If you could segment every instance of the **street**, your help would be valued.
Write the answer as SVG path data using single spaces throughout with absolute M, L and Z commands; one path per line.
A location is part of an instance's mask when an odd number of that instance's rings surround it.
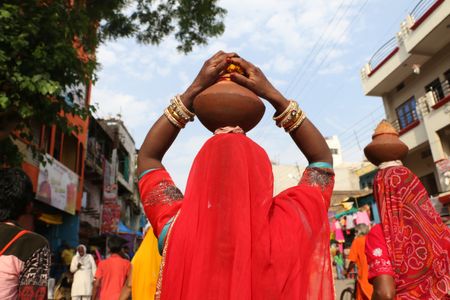
M 336 299 L 339 300 L 340 295 L 343 290 L 348 287 L 353 287 L 354 285 L 354 279 L 350 279 L 340 280 L 335 279 L 335 287 Z

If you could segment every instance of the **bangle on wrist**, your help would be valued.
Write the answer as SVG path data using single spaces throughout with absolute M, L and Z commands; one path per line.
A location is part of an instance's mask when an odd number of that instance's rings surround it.
M 286 132 L 290 133 L 300 126 L 306 118 L 305 113 L 300 109 L 298 104 L 296 101 L 290 100 L 288 105 L 284 111 L 277 116 L 272 117 L 276 121 L 276 125 L 285 129 Z
M 180 95 L 176 95 L 175 97 L 171 99 L 169 106 L 164 110 L 164 114 L 169 121 L 175 126 L 179 128 L 184 128 L 187 123 L 194 120 L 195 114 L 186 107 L 181 100 Z

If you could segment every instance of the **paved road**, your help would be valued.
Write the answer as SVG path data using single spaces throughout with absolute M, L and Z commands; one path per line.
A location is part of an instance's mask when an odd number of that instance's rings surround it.
M 335 279 L 335 283 L 336 299 L 339 300 L 340 295 L 342 291 L 343 290 L 348 287 L 353 287 L 354 285 L 354 280 L 352 279 L 339 280 Z

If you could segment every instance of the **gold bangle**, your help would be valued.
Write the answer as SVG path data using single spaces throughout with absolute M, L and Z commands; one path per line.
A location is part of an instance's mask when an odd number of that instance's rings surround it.
M 188 120 L 184 119 L 176 109 L 173 109 L 170 105 L 168 108 L 168 112 L 170 113 L 172 117 L 176 119 L 178 122 L 179 123 L 185 126 L 188 122 Z
M 170 122 L 171 123 L 175 126 L 181 129 L 184 128 L 184 124 L 181 123 L 177 120 L 174 117 L 170 112 L 168 108 L 167 107 L 164 111 L 164 114 Z
M 285 128 L 286 132 L 290 133 L 292 132 L 300 126 L 306 118 L 306 116 L 303 112 L 302 114 L 298 119 L 292 126 L 286 129 Z
M 180 123 L 184 125 L 188 123 L 189 121 L 190 120 L 185 118 L 187 117 L 181 113 L 177 108 L 176 105 L 174 108 L 174 105 L 169 105 L 167 108 L 169 113 L 170 113 L 172 117 L 173 117 Z
M 281 120 L 278 126 L 281 127 L 285 128 L 289 128 L 291 126 L 302 116 L 303 112 L 298 106 L 298 104 L 296 104 L 286 117 Z
M 296 103 L 298 105 L 296 102 L 297 101 L 290 100 L 288 105 L 284 111 L 277 116 L 273 116 L 273 120 L 278 121 L 282 119 L 292 110 Z
M 181 100 L 181 98 L 179 94 L 173 98 L 173 99 L 177 106 L 182 112 L 184 114 L 188 116 L 188 119 L 193 120 L 193 119 L 195 116 L 195 114 L 188 109 Z
M 189 115 L 183 110 L 181 101 L 177 101 L 177 99 L 176 98 L 172 98 L 170 102 L 169 107 L 171 108 L 172 112 L 175 112 L 178 116 L 180 120 L 183 119 L 183 123 L 186 123 L 190 121 L 193 121 L 193 117 L 190 116 L 192 115 Z

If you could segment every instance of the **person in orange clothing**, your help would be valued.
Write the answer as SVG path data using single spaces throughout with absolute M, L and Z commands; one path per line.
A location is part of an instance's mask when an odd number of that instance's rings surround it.
M 368 281 L 368 267 L 367 258 L 365 252 L 365 248 L 366 236 L 369 231 L 369 227 L 365 224 L 358 224 L 355 228 L 356 233 L 356 237 L 352 243 L 348 259 L 351 261 L 347 269 L 347 274 L 356 266 L 358 271 L 358 275 L 356 287 L 356 300 L 367 300 L 371 299 L 373 291 L 373 287 Z
M 119 299 L 120 294 L 130 272 L 131 265 L 130 261 L 123 258 L 119 254 L 126 240 L 114 235 L 108 239 L 108 247 L 111 254 L 109 258 L 100 262 L 95 275 L 94 287 L 92 294 L 92 299 L 96 299 L 97 295 L 100 294 L 99 300 L 112 300 Z

